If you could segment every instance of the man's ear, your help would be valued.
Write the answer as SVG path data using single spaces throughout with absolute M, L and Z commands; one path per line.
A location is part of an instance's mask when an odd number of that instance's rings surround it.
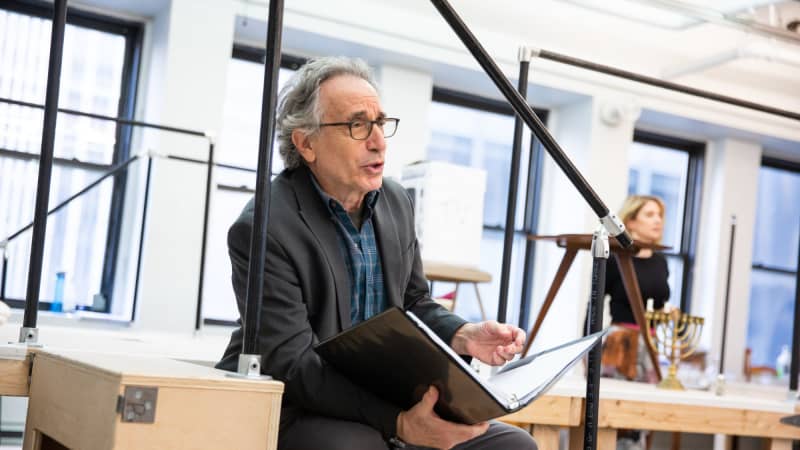
M 316 159 L 315 151 L 312 148 L 310 136 L 300 129 L 295 129 L 292 133 L 292 142 L 305 161 L 309 164 L 313 163 Z

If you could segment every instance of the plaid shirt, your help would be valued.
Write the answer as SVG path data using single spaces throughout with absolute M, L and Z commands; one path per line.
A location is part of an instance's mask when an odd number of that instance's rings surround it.
M 351 326 L 376 315 L 386 309 L 386 299 L 381 262 L 372 221 L 375 206 L 379 197 L 379 191 L 371 191 L 365 195 L 361 229 L 357 229 L 341 204 L 323 191 L 314 177 L 312 176 L 314 184 L 331 213 L 336 219 L 340 246 L 350 278 L 351 293 L 350 298 L 350 310 Z

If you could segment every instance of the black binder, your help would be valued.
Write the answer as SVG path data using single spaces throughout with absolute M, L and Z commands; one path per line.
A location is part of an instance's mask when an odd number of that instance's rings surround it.
M 460 423 L 473 424 L 502 416 L 523 408 L 545 392 L 594 346 L 607 331 L 602 331 L 508 364 L 487 380 L 481 378 L 469 364 L 412 313 L 394 307 L 318 344 L 314 349 L 322 358 L 355 383 L 404 409 L 408 409 L 417 403 L 430 385 L 436 386 L 440 394 L 435 410 L 442 418 Z

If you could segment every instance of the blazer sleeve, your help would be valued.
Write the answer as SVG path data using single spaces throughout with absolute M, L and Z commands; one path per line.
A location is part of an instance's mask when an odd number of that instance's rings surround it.
M 380 431 L 386 439 L 396 434 L 396 419 L 401 409 L 360 388 L 322 360 L 312 348 L 319 340 L 311 328 L 296 269 L 286 251 L 273 236 L 268 238 L 262 307 L 260 317 L 259 348 L 262 358 L 262 372 L 285 383 L 284 397 L 294 405 L 318 414 L 366 424 Z M 243 313 L 246 292 L 251 224 L 238 221 L 229 231 L 228 242 L 232 265 L 234 287 L 240 312 Z

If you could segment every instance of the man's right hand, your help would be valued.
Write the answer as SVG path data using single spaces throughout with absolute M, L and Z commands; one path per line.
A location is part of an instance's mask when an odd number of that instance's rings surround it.
M 420 402 L 407 411 L 401 412 L 397 418 L 397 436 L 405 442 L 417 446 L 433 447 L 439 449 L 449 449 L 461 443 L 481 435 L 486 432 L 489 426 L 488 422 L 471 425 L 458 424 L 441 419 L 433 410 L 438 398 L 438 390 L 432 385 L 424 395 Z

